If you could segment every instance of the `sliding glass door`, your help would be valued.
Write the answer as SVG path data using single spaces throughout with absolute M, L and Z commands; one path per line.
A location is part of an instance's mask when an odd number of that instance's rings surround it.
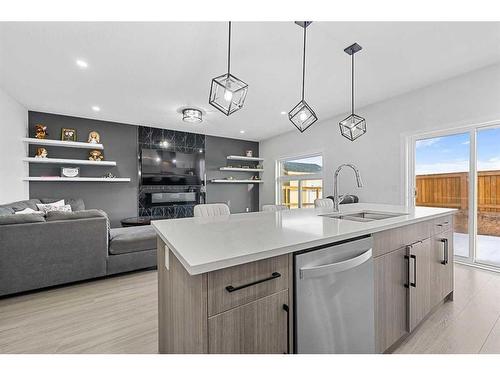
M 455 216 L 454 228 L 455 255 L 457 260 L 500 268 L 500 127 L 496 125 L 487 127 L 471 127 L 465 131 L 453 133 L 444 133 L 434 136 L 422 136 L 411 138 L 410 159 L 414 164 L 410 166 L 412 178 L 409 184 L 412 195 L 410 202 L 418 206 L 454 208 L 458 210 Z
M 420 139 L 415 142 L 415 206 L 455 208 L 459 212 L 455 215 L 454 230 L 454 249 L 456 257 L 471 258 L 470 248 L 471 228 L 469 224 L 469 211 L 470 139 L 469 132 L 451 135 Z

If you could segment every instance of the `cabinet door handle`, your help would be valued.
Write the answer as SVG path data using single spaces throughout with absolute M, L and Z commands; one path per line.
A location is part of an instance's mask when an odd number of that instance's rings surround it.
M 404 285 L 405 288 L 409 288 L 410 284 L 410 257 L 407 255 L 405 255 L 404 258 L 407 262 L 407 280 L 405 284 Z
M 443 243 L 443 259 L 440 263 L 444 265 L 448 264 L 449 260 L 449 243 L 447 238 L 443 238 L 439 240 Z
M 236 287 L 231 286 L 233 285 L 226 286 L 226 288 L 225 288 L 229 293 L 233 292 L 261 283 L 275 279 L 281 277 L 281 274 L 278 272 L 273 272 L 270 277 L 269 277 L 259 280 L 246 284 Z
M 414 260 L 413 267 L 414 272 L 413 273 L 414 282 L 409 284 L 411 285 L 411 286 L 416 288 L 417 284 L 417 259 L 416 255 L 410 255 L 410 259 L 411 258 Z
M 289 319 L 290 321 L 289 311 L 289 307 L 287 304 L 283 304 L 283 309 L 286 313 L 286 320 L 287 318 L 286 325 L 286 330 L 287 340 L 286 338 L 287 346 L 287 351 L 284 353 L 282 354 L 289 354 L 290 352 L 290 324 Z

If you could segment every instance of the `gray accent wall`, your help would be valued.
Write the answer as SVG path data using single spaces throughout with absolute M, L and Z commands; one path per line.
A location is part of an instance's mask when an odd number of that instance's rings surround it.
M 259 211 L 259 184 L 234 184 L 212 183 L 209 181 L 213 179 L 225 178 L 232 176 L 236 179 L 247 179 L 256 173 L 248 172 L 236 172 L 220 171 L 219 168 L 227 165 L 227 155 L 239 155 L 244 156 L 246 150 L 252 150 L 254 156 L 259 156 L 259 144 L 255 142 L 212 136 L 206 136 L 205 144 L 206 156 L 205 163 L 207 178 L 207 203 L 225 203 L 229 205 L 231 213 L 240 213 L 248 211 Z M 237 161 L 232 161 L 233 164 L 246 164 L 243 162 Z
M 86 142 L 90 131 L 95 130 L 99 132 L 103 146 L 104 160 L 117 161 L 117 167 L 80 166 L 80 176 L 100 177 L 110 172 L 119 177 L 131 177 L 131 182 L 29 182 L 29 198 L 82 198 L 87 208 L 96 208 L 101 209 L 108 213 L 113 227 L 120 227 L 120 220 L 127 217 L 137 216 L 138 174 L 138 156 L 137 126 L 103 121 L 29 111 L 29 136 L 34 137 L 34 125 L 40 123 L 47 126 L 49 135 L 47 138 L 60 140 L 62 128 L 72 128 L 77 130 L 77 141 Z M 48 151 L 49 157 L 56 158 L 87 159 L 90 150 L 59 147 L 45 147 Z M 59 176 L 61 165 L 39 164 L 30 163 L 30 176 Z M 37 146 L 29 146 L 29 156 L 34 156 Z

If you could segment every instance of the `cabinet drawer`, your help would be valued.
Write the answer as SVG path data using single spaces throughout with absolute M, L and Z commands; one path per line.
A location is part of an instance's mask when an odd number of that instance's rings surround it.
M 432 227 L 434 224 L 434 220 L 430 219 L 430 220 L 397 228 L 381 232 L 376 233 L 373 235 L 374 241 L 373 253 L 375 257 L 379 256 L 404 247 L 413 243 L 429 238 L 432 234 Z
M 275 257 L 228 268 L 211 272 L 208 275 L 208 315 L 211 316 L 241 305 L 275 293 L 288 288 L 288 255 Z
M 230 353 L 237 354 L 279 354 L 288 353 L 288 313 L 284 306 L 288 306 L 288 291 L 282 291 L 215 316 L 208 319 L 209 353 L 226 354 Z
M 433 225 L 433 234 L 439 234 L 452 229 L 453 227 L 453 216 L 451 215 L 449 216 L 441 217 L 434 220 Z

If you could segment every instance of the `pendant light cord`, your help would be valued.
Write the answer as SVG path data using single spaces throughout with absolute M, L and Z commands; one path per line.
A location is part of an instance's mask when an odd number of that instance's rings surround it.
M 231 21 L 229 21 L 229 33 L 228 50 L 228 76 L 230 73 L 230 63 L 231 45 Z
M 302 71 L 303 69 L 302 90 L 302 100 L 304 100 L 305 94 L 305 74 L 306 54 L 306 33 L 307 27 L 305 23 L 304 25 L 303 45 L 303 64 Z
M 354 115 L 354 53 L 350 56 L 352 57 L 351 66 L 351 114 Z

